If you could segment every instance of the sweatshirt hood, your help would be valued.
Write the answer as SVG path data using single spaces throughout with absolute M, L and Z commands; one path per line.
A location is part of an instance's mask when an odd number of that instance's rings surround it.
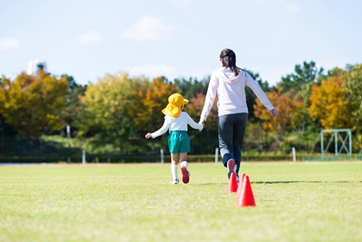
M 234 75 L 236 74 L 233 72 L 228 68 L 223 67 L 221 68 L 222 76 L 221 74 L 222 78 L 221 79 L 227 83 L 229 84 L 233 84 L 237 82 L 239 79 L 240 73 L 240 71 L 238 75 Z

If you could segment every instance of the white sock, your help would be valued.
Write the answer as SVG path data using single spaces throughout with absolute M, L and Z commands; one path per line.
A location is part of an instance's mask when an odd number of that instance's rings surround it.
M 181 167 L 184 166 L 187 168 L 188 168 L 188 164 L 187 161 L 183 161 L 180 163 Z
M 173 178 L 173 180 L 179 179 L 178 178 L 178 170 L 177 172 L 178 165 L 171 163 L 171 170 Z

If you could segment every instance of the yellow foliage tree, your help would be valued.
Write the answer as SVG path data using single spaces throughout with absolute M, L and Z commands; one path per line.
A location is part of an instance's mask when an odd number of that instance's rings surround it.
M 60 114 L 66 102 L 66 96 L 68 89 L 68 83 L 66 77 L 57 78 L 41 71 L 37 76 L 32 76 L 22 73 L 16 77 L 16 78 L 13 82 L 5 77 L 2 78 L 2 82 L 0 84 L 0 103 L 4 104 L 0 106 L 1 112 L 6 122 L 14 128 L 19 134 L 32 140 L 38 152 L 40 143 L 39 140 L 40 136 L 52 130 L 60 130 L 64 125 Z
M 312 92 L 310 96 L 311 105 L 308 110 L 310 117 L 314 120 L 318 120 L 321 124 L 324 129 L 329 129 L 352 128 L 354 124 L 351 117 L 353 108 L 351 104 L 348 100 L 345 89 L 345 85 L 347 74 L 340 69 L 337 70 L 340 74 L 336 76 L 332 76 L 322 82 L 320 86 L 316 84 L 312 86 Z

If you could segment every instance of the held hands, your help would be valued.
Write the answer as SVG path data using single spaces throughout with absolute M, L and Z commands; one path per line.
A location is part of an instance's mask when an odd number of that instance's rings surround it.
M 200 133 L 202 131 L 204 127 L 204 122 L 206 121 L 202 120 L 204 121 L 200 120 L 198 123 L 202 125 L 202 128 L 200 129 L 199 130 Z
M 152 138 L 152 137 L 151 133 L 147 133 L 145 136 L 146 139 Z
M 279 115 L 279 111 L 275 110 L 277 109 L 273 109 L 268 111 L 275 117 L 277 117 Z

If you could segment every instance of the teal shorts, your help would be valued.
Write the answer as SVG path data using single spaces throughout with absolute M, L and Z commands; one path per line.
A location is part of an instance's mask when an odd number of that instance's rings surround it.
M 187 153 L 190 152 L 190 140 L 188 135 L 186 131 L 171 131 L 168 137 L 168 143 L 170 155 L 171 154 Z

